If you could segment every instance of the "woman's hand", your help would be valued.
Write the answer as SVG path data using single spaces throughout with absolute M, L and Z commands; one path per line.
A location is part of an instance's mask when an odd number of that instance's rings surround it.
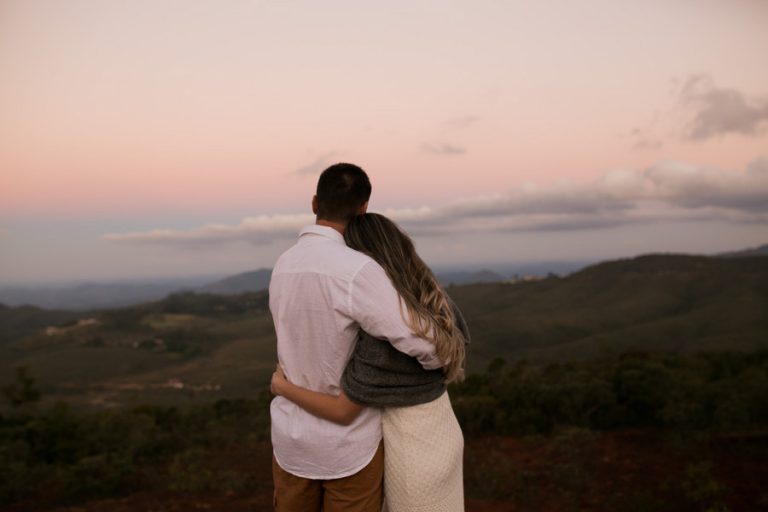
M 284 390 L 286 386 L 289 382 L 286 378 L 283 370 L 281 366 L 277 363 L 276 369 L 272 376 L 270 389 L 273 394 L 280 396 L 284 396 Z
M 281 366 L 278 364 L 272 376 L 270 388 L 274 395 L 281 396 L 316 416 L 343 425 L 350 425 L 364 408 L 364 407 L 351 401 L 343 392 L 339 395 L 333 395 L 310 390 L 293 384 L 287 379 Z

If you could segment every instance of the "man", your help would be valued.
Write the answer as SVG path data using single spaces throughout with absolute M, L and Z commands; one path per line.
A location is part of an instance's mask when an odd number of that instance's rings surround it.
M 351 218 L 366 211 L 372 187 L 366 174 L 359 166 L 340 162 L 328 168 L 320 176 L 312 202 L 317 224 L 302 228 L 297 243 L 280 257 L 274 267 L 269 287 L 270 307 L 276 331 L 279 362 L 289 381 L 312 390 L 339 395 L 340 380 L 360 329 L 388 341 L 401 351 L 417 358 L 426 369 L 441 367 L 432 344 L 414 335 L 402 319 L 398 296 L 384 270 L 372 258 L 346 247 L 343 238 L 344 229 Z M 380 511 L 382 500 L 383 453 L 380 411 L 374 408 L 366 408 L 347 425 L 332 423 L 312 415 L 279 395 L 271 403 L 271 431 L 273 447 L 273 475 L 275 487 L 275 509 L 280 512 L 325 511 Z

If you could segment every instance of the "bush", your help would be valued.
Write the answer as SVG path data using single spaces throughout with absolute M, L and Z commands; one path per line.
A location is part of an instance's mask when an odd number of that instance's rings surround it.
M 231 472 L 213 472 L 206 465 L 206 454 L 212 446 L 242 445 L 251 441 L 262 441 L 269 438 L 269 391 L 264 389 L 254 400 L 223 400 L 210 404 L 184 407 L 142 406 L 129 409 L 113 409 L 97 411 L 76 411 L 61 402 L 34 414 L 22 411 L 0 417 L 0 505 L 11 503 L 38 495 L 41 488 L 45 488 L 53 502 L 70 503 L 89 498 L 111 496 L 129 493 L 141 488 L 200 490 L 211 488 L 235 490 L 254 486 L 249 476 Z
M 520 362 L 510 367 L 499 361 L 492 362 L 487 375 L 471 375 L 463 383 L 451 384 L 450 393 L 456 414 L 465 432 L 469 434 L 490 433 L 508 435 L 548 433 L 561 426 L 603 429 L 646 427 L 684 429 L 706 429 L 768 425 L 768 403 L 763 398 L 768 385 L 768 353 L 757 354 L 705 353 L 690 357 L 674 354 L 627 354 L 613 359 L 541 366 Z

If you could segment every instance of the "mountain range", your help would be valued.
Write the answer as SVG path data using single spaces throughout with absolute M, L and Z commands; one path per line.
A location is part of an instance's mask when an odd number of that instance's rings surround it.
M 227 295 L 266 290 L 272 270 L 265 268 L 244 272 L 229 276 L 196 276 L 184 278 L 130 281 L 126 282 L 89 282 L 66 286 L 10 286 L 0 287 L 0 303 L 13 306 L 28 305 L 52 309 L 88 310 L 127 306 L 153 300 L 159 300 L 171 294 L 186 291 Z M 552 274 L 563 276 L 579 270 L 593 263 L 588 261 L 544 261 L 523 263 L 489 265 L 479 270 L 460 268 L 435 269 L 436 275 L 443 285 L 458 285 L 474 283 L 501 282 L 509 279 L 518 280 L 528 277 Z M 768 244 L 757 247 L 714 255 L 720 257 L 739 257 L 768 255 Z
M 262 268 L 257 270 L 239 273 L 231 276 L 213 278 L 206 276 L 175 279 L 165 279 L 156 281 L 85 283 L 75 285 L 50 287 L 44 286 L 10 286 L 0 288 L 0 303 L 8 305 L 32 305 L 45 308 L 78 310 L 101 309 L 126 306 L 164 298 L 170 294 L 184 291 L 228 295 L 267 290 L 272 269 Z M 499 273 L 487 269 L 477 270 L 453 270 L 437 271 L 437 277 L 444 285 L 502 281 L 515 274 L 536 274 L 541 269 L 546 269 L 543 273 L 551 272 L 553 268 L 570 270 L 580 268 L 584 264 L 577 262 L 556 264 L 548 266 L 544 263 L 507 266 Z

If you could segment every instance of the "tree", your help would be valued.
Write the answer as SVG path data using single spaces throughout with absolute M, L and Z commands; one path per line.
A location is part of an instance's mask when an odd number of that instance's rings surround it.
M 19 407 L 26 403 L 31 403 L 39 401 L 40 397 L 40 393 L 35 384 L 35 379 L 30 375 L 27 366 L 18 366 L 16 369 L 16 379 L 14 383 L 3 387 L 2 392 L 4 396 L 14 408 Z

